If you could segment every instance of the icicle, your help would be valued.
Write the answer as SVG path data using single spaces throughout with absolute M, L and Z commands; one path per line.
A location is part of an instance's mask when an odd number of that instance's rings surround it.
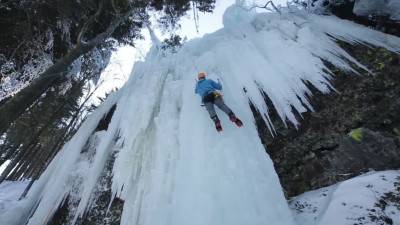
M 196 2 L 192 2 L 193 17 L 196 30 L 197 33 L 199 33 L 199 18 L 198 13 L 197 4 Z
M 160 41 L 153 30 L 149 24 L 146 24 L 148 30 L 153 44 L 155 46 L 159 46 L 161 42 Z
M 59 205 L 72 190 L 77 204 L 69 209 L 78 216 L 83 214 L 91 202 L 97 178 L 114 146 L 119 146 L 113 166 L 112 195 L 124 200 L 121 225 L 135 224 L 148 225 L 162 224 L 167 225 L 224 225 L 263 224 L 294 225 L 293 220 L 272 162 L 268 157 L 258 135 L 249 101 L 254 105 L 269 126 L 270 132 L 274 132 L 269 113 L 269 109 L 265 102 L 267 96 L 284 124 L 300 125 L 295 115 L 313 109 L 308 99 L 310 91 L 305 82 L 309 83 L 324 94 L 333 90 L 330 81 L 332 75 L 324 64 L 324 60 L 342 70 L 350 72 L 366 68 L 339 46 L 335 40 L 382 47 L 394 52 L 400 52 L 400 38 L 384 34 L 336 17 L 312 15 L 300 12 L 288 13 L 282 9 L 282 16 L 277 13 L 254 13 L 232 6 L 226 10 L 224 17 L 224 27 L 213 34 L 187 42 L 177 53 L 163 56 L 155 49 L 149 52 L 144 62 L 136 63 L 130 79 L 120 91 L 95 112 L 82 126 L 76 134 L 63 148 L 39 180 L 33 186 L 21 210 L 21 220 L 29 220 L 29 225 L 40 225 L 52 215 Z M 224 129 L 223 133 L 217 133 L 205 109 L 200 106 L 200 100 L 193 91 L 194 65 L 208 73 L 210 78 L 218 76 L 223 80 L 223 99 L 243 121 L 245 126 L 239 129 L 230 122 L 227 116 L 218 111 Z M 101 144 L 93 150 L 96 154 L 91 158 L 80 151 L 91 135 L 102 115 L 116 102 L 117 107 L 108 130 L 101 134 Z M 12 210 L 0 216 L 0 222 L 11 225 L 24 223 L 8 223 Z M 161 43 L 148 25 L 151 38 L 155 47 Z M 301 25 L 296 25 L 292 21 L 301 21 Z M 77 178 L 84 179 L 80 184 Z M 244 2 L 237 0 L 237 5 Z

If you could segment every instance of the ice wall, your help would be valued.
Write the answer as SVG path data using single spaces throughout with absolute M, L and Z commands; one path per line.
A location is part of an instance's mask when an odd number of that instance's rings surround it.
M 288 225 L 294 223 L 273 165 L 261 143 L 249 105 L 250 100 L 269 124 L 268 110 L 261 90 L 267 94 L 283 122 L 298 125 L 293 109 L 301 113 L 313 109 L 308 100 L 312 95 L 305 82 L 312 84 L 320 91 L 326 93 L 333 89 L 329 84 L 332 74 L 324 64 L 323 59 L 345 71 L 356 72 L 349 63 L 366 69 L 336 44 L 337 39 L 354 44 L 365 44 L 383 47 L 396 52 L 400 52 L 400 39 L 334 17 L 313 15 L 300 11 L 283 10 L 282 14 L 250 12 L 238 6 L 229 7 L 224 16 L 224 27 L 216 32 L 188 42 L 176 54 L 161 50 L 158 45 L 154 45 L 144 61 L 136 63 L 129 81 L 121 90 L 110 97 L 84 124 L 75 136 L 67 143 L 42 176 L 34 185 L 27 198 L 22 201 L 24 208 L 19 222 L 29 220 L 28 225 L 46 224 L 68 194 L 75 204 L 68 209 L 74 218 L 68 223 L 74 224 L 77 218 L 83 215 L 94 198 L 93 191 L 107 160 L 115 153 L 116 157 L 113 167 L 112 191 L 115 196 L 124 199 L 124 205 L 121 224 L 162 225 L 185 225 L 189 224 L 208 225 L 241 225 L 245 224 L 260 225 Z M 226 102 L 244 122 L 244 128 L 237 128 L 218 110 L 225 132 L 217 133 L 198 97 L 194 93 L 195 78 L 198 71 L 205 71 L 214 79 L 219 78 L 223 85 L 223 94 Z M 96 124 L 115 103 L 117 107 L 108 130 L 93 134 Z M 99 141 L 88 151 L 82 151 L 89 137 L 97 136 Z M 9 215 L 0 215 L 0 222 Z

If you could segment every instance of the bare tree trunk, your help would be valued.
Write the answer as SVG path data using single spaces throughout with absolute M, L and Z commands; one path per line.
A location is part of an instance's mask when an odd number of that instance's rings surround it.
M 26 154 L 27 152 L 26 150 L 22 150 L 15 158 L 14 157 L 11 161 L 7 166 L 0 176 L 0 183 L 2 183 L 7 177 L 18 163 Z M 25 149 L 29 149 L 32 145 L 34 149 L 37 145 L 38 144 L 33 144 L 31 145 L 30 145 Z
M 120 24 L 129 18 L 133 11 L 129 11 L 121 15 L 110 24 L 106 31 L 104 31 L 88 42 L 79 41 L 77 45 L 72 49 L 60 60 L 49 68 L 44 72 L 28 86 L 2 104 L 0 107 L 0 135 L 7 131 L 10 125 L 25 112 L 25 110 L 31 106 L 49 87 L 53 85 L 56 80 L 64 76 L 67 72 L 70 65 L 77 59 L 84 54 L 87 53 L 110 37 L 111 35 Z
M 82 55 L 90 51 L 94 46 L 78 45 L 68 53 L 68 54 L 55 64 L 50 67 L 29 85 L 14 96 L 6 101 L 0 108 L 0 134 L 4 133 L 8 128 L 12 122 L 13 122 L 43 94 L 49 87 L 53 85 L 56 80 L 62 77 L 67 73 L 69 65 L 70 65 L 77 59 Z
M 15 155 L 9 164 L 4 171 L 0 174 L 0 183 L 7 179 L 14 179 L 19 175 L 15 175 L 22 169 L 26 172 L 28 167 L 31 163 L 39 160 L 34 157 L 38 149 L 36 145 L 39 139 L 43 132 L 47 130 L 51 124 L 49 122 L 39 130 L 28 144 L 19 149 L 13 151 Z M 63 108 L 65 104 L 68 104 L 68 99 L 66 99 L 59 108 L 55 110 L 53 114 L 49 119 L 51 122 Z M 7 159 L 11 158 L 13 155 L 9 155 Z M 81 110 L 80 106 L 77 113 Z M 74 121 L 75 117 L 71 120 Z M 65 135 L 61 135 L 62 138 Z M 68 129 L 68 124 L 67 129 Z

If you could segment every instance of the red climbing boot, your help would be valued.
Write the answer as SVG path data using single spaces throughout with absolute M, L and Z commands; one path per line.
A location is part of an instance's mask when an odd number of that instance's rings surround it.
M 232 113 L 229 117 L 231 121 L 235 123 L 238 127 L 242 127 L 243 125 L 242 121 L 233 114 Z
M 222 131 L 222 127 L 220 121 L 216 121 L 215 124 L 216 129 L 219 133 L 220 132 Z
M 219 119 L 217 116 L 213 116 L 215 117 L 212 117 L 213 122 L 214 120 L 215 126 L 217 131 L 220 132 L 222 131 L 222 127 Z

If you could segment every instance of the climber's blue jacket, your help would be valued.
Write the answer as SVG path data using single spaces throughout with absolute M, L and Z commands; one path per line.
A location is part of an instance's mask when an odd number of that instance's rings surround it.
M 215 91 L 216 90 L 222 90 L 222 85 L 210 79 L 202 79 L 197 82 L 195 90 L 195 93 L 200 95 L 203 98 L 208 94 Z

